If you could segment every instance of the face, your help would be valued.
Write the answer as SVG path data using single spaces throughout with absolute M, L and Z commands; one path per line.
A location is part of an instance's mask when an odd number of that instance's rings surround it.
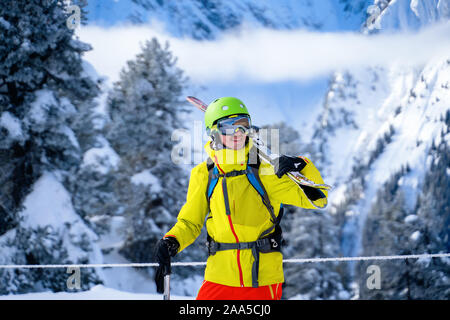
M 224 135 L 220 134 L 222 144 L 228 148 L 231 149 L 237 150 L 242 149 L 245 145 L 247 134 L 240 130 L 238 131 L 232 135 Z
M 242 149 L 245 145 L 247 135 L 250 128 L 250 121 L 249 117 L 245 116 L 231 116 L 231 117 L 221 120 L 217 124 L 222 144 L 227 148 L 237 150 Z

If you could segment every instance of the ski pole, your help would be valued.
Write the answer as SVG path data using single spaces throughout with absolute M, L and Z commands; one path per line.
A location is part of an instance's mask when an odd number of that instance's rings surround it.
M 163 299 L 166 300 L 170 300 L 170 274 L 168 274 L 164 276 L 164 290 Z

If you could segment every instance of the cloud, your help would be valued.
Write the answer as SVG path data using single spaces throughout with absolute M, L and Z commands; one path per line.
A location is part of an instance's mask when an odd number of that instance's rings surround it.
M 175 38 L 168 35 L 157 26 L 119 26 L 108 28 L 85 26 L 78 30 L 80 40 L 90 43 L 95 49 L 86 54 L 86 59 L 94 65 L 98 72 L 107 76 L 113 81 L 118 79 L 120 69 L 140 51 L 140 44 L 156 36 L 161 42 L 169 41 L 171 50 L 178 59 L 178 64 L 195 83 L 207 83 L 211 81 L 225 83 L 240 81 L 263 82 L 272 82 L 292 80 L 305 81 L 326 75 L 338 70 L 349 70 L 370 66 L 383 66 L 393 64 L 402 64 L 415 65 L 424 63 L 438 55 L 450 57 L 450 21 L 442 24 L 432 26 L 418 32 L 381 34 L 369 36 L 353 32 L 334 32 L 282 31 L 246 28 L 223 35 L 215 41 L 201 41 Z

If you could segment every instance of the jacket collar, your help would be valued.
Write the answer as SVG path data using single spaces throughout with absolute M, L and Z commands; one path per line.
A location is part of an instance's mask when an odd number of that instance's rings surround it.
M 225 148 L 217 150 L 211 149 L 211 141 L 207 142 L 204 147 L 208 155 L 219 168 L 219 171 L 229 172 L 235 170 L 245 170 L 247 166 L 249 151 L 253 145 L 253 142 L 251 138 L 249 138 L 247 143 L 243 149 L 237 150 L 229 149 Z

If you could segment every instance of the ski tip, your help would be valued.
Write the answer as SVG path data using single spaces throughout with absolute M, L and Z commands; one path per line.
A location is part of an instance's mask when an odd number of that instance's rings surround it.
M 204 102 L 197 98 L 193 96 L 187 96 L 186 99 L 187 100 L 190 102 L 197 103 L 197 104 L 206 105 Z
M 198 108 L 203 111 L 206 111 L 208 105 L 199 99 L 195 97 L 191 96 L 187 96 L 186 99 L 189 102 Z

